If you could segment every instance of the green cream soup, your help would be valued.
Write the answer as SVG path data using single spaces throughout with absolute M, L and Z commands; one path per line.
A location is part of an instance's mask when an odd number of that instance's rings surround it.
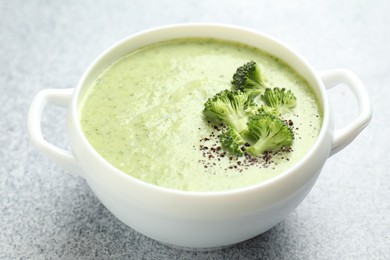
M 222 191 L 252 185 L 268 179 L 281 173 L 296 164 L 308 151 L 316 140 L 321 126 L 322 116 L 316 98 L 305 80 L 281 60 L 258 49 L 242 44 L 211 39 L 194 38 L 173 40 L 152 45 L 137 50 L 111 64 L 93 83 L 84 94 L 79 109 L 79 113 L 82 130 L 90 143 L 103 158 L 122 171 L 146 182 L 169 188 L 190 191 Z M 224 153 L 220 146 L 218 138 L 218 126 L 214 127 L 204 120 L 202 112 L 206 100 L 224 89 L 231 89 L 232 76 L 237 68 L 250 60 L 256 61 L 272 87 L 282 87 L 293 91 L 298 103 L 292 112 L 284 116 L 283 120 L 290 121 L 294 130 L 295 139 L 290 151 L 282 151 L 253 159 L 244 156 L 237 159 Z

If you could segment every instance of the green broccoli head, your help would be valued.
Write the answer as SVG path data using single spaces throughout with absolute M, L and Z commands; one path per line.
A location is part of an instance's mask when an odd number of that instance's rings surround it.
M 248 120 L 248 116 L 254 115 L 255 108 L 253 107 L 257 105 L 253 102 L 248 102 L 248 95 L 245 93 L 238 90 L 234 91 L 227 90 L 223 90 L 215 95 L 214 97 L 208 99 L 204 106 L 203 113 L 206 119 L 212 122 L 221 123 L 231 127 L 239 133 L 247 128 L 246 124 Z
M 276 116 L 278 116 L 278 110 L 276 108 L 264 105 L 261 105 L 259 109 L 258 109 L 256 114 L 266 113 L 269 114 Z
M 267 79 L 262 73 L 259 67 L 256 62 L 251 61 L 238 68 L 233 76 L 232 82 L 231 82 L 234 87 L 239 90 L 243 91 L 247 91 L 251 97 L 257 96 L 262 93 L 264 89 L 267 85 L 266 83 Z
M 283 114 L 289 111 L 295 107 L 296 103 L 296 99 L 295 95 L 290 91 L 292 90 L 287 90 L 287 92 L 285 88 L 277 88 L 277 87 L 272 89 L 268 88 L 265 91 L 261 98 L 267 105 L 277 110 L 279 114 Z
M 267 113 L 261 113 L 251 119 L 248 123 L 248 131 L 252 137 L 255 142 L 246 150 L 249 153 L 254 156 L 259 156 L 266 151 L 275 152 L 279 151 L 280 149 L 290 147 L 293 143 L 294 135 L 291 129 L 279 118 Z
M 243 152 L 241 149 L 241 147 L 245 142 L 242 138 L 233 128 L 229 127 L 228 128 L 228 129 L 219 136 L 220 141 L 223 149 L 228 152 L 232 155 L 240 157 L 241 156 L 243 156 Z
M 261 111 L 261 107 L 251 98 L 250 99 L 249 95 L 247 101 L 245 105 L 246 105 L 246 113 L 248 117 L 251 117 L 257 115 Z M 245 93 L 247 94 L 246 91 Z

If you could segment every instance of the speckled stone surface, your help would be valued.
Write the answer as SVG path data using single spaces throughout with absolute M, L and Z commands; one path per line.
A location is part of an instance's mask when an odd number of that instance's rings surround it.
M 0 259 L 257 259 L 390 259 L 390 140 L 389 136 L 390 58 L 390 1 L 335 1 L 263 1 L 237 0 L 139 1 L 42 1 L 0 0 Z M 232 247 L 210 252 L 192 252 L 171 248 L 156 242 L 134 231 L 117 220 L 98 200 L 82 178 L 74 177 L 47 159 L 30 144 L 26 129 L 27 111 L 33 97 L 39 90 L 46 88 L 70 88 L 76 85 L 82 73 L 97 55 L 115 42 L 133 33 L 155 26 L 189 22 L 217 22 L 244 26 L 267 33 L 287 43 L 303 55 L 317 69 L 348 68 L 355 72 L 365 84 L 374 106 L 374 117 L 368 128 L 348 147 L 328 160 L 313 190 L 298 208 L 284 221 L 264 234 Z M 48 105 L 43 116 L 43 129 L 46 139 L 62 148 L 68 148 L 65 123 L 66 110 Z M 329 91 L 338 127 L 350 121 L 357 113 L 356 103 L 347 88 L 340 87 Z

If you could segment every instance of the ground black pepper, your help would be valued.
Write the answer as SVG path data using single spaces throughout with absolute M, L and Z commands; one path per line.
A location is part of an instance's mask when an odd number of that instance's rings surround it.
M 221 167 L 221 160 L 228 160 L 229 164 L 225 171 L 233 170 L 238 172 L 242 172 L 250 167 L 267 168 L 274 163 L 273 158 L 276 154 L 280 154 L 289 153 L 292 151 L 292 148 L 282 148 L 279 152 L 275 153 L 269 152 L 265 152 L 261 157 L 255 157 L 245 152 L 247 147 L 251 146 L 249 143 L 245 143 L 240 149 L 244 152 L 244 156 L 237 158 L 232 156 L 226 157 L 227 153 L 223 150 L 219 141 L 219 134 L 215 134 L 214 131 L 208 136 L 199 139 L 199 149 L 205 159 L 203 160 L 199 160 L 199 163 L 203 164 L 205 169 L 209 169 L 215 167 Z M 214 125 L 213 128 L 218 131 L 222 132 L 227 128 L 223 125 Z M 285 120 L 286 124 L 292 128 L 293 131 L 298 130 L 293 128 L 292 127 L 294 124 L 292 120 Z M 288 156 L 281 156 L 280 159 L 289 161 Z

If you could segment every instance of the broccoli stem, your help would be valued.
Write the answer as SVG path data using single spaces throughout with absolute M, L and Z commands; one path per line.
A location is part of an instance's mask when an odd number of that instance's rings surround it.
M 236 118 L 232 120 L 230 120 L 229 125 L 231 127 L 235 130 L 236 130 L 236 132 L 240 134 L 244 131 L 247 130 L 247 122 L 249 120 L 245 117 L 241 117 L 243 118 Z
M 270 147 L 269 140 L 267 139 L 265 140 L 259 141 L 254 144 L 251 145 L 247 150 L 247 152 L 254 156 L 258 157 L 259 156 L 268 150 L 266 149 Z

